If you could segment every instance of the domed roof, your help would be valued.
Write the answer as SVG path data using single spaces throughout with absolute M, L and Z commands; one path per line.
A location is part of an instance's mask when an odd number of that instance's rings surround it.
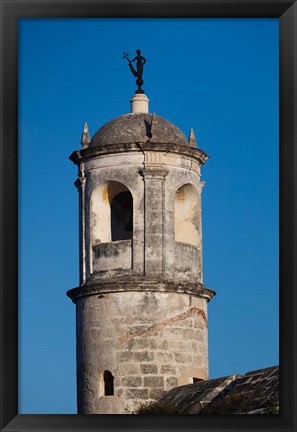
M 150 142 L 151 143 L 168 143 L 188 146 L 192 146 L 183 133 L 172 123 L 165 119 L 154 114 L 144 113 L 130 113 L 118 117 L 108 122 L 97 131 L 91 140 L 90 147 L 102 146 L 122 143 L 122 144 L 135 142 L 140 143 Z

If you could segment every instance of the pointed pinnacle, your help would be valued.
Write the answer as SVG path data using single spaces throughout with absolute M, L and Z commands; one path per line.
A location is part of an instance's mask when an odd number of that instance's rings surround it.
M 91 141 L 89 131 L 87 122 L 85 122 L 84 125 L 81 141 L 82 146 L 86 148 L 87 147 L 88 147 Z
M 190 131 L 189 139 L 188 141 L 191 147 L 197 147 L 197 143 L 194 132 L 193 128 L 191 128 Z

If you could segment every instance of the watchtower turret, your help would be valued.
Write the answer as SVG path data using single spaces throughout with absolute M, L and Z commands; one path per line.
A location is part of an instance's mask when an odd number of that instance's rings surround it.
M 201 182 L 200 171 L 208 156 L 197 147 L 193 130 L 189 139 L 174 125 L 158 115 L 149 113 L 147 95 L 137 92 L 131 99 L 131 113 L 115 118 L 100 128 L 91 139 L 85 123 L 81 150 L 73 152 L 70 158 L 78 167 L 78 178 L 76 184 L 79 194 L 80 254 L 80 285 L 66 293 L 76 305 L 77 335 L 77 385 L 79 413 L 125 413 L 133 411 L 139 403 L 156 399 L 172 387 L 208 378 L 208 351 L 207 304 L 215 293 L 203 285 L 202 265 Z

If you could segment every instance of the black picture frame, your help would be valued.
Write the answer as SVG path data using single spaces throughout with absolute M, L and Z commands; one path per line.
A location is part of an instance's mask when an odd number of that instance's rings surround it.
M 1 178 L 1 296 L 0 304 L 1 330 L 1 364 L 0 423 L 1 431 L 138 431 L 218 431 L 225 430 L 248 431 L 296 431 L 296 381 L 296 302 L 297 294 L 295 265 L 296 261 L 297 232 L 296 227 L 297 189 L 296 185 L 297 171 L 297 8 L 296 1 L 272 0 L 226 0 L 130 1 L 68 0 L 54 1 L 0 0 L 1 22 L 1 144 L 0 148 Z M 204 17 L 209 18 L 273 18 L 279 18 L 280 22 L 280 318 L 280 415 L 222 416 L 194 416 L 80 415 L 18 415 L 18 196 L 18 89 L 17 85 L 18 59 L 17 39 L 19 18 L 52 18 L 118 17 L 123 18 L 153 17 L 168 18 Z

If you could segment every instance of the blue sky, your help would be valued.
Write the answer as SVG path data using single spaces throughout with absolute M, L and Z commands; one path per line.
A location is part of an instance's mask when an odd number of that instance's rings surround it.
M 278 364 L 278 98 L 278 44 L 279 28 L 277 19 L 20 19 L 19 24 L 19 413 L 64 414 L 76 413 L 75 330 L 75 306 L 66 295 L 66 291 L 78 285 L 78 194 L 73 184 L 77 174 L 76 167 L 67 159 L 74 149 L 79 149 L 83 123 L 88 120 L 91 136 L 110 119 L 130 111 L 130 99 L 135 90 L 135 81 L 121 55 L 125 50 L 132 56 L 139 47 L 147 60 L 144 72 L 144 89 L 150 100 L 150 110 L 174 123 L 187 135 L 194 128 L 199 147 L 212 156 L 202 168 L 202 180 L 206 182 L 203 194 L 203 257 L 205 285 L 218 293 L 209 305 L 209 353 L 210 377 L 223 376 Z

